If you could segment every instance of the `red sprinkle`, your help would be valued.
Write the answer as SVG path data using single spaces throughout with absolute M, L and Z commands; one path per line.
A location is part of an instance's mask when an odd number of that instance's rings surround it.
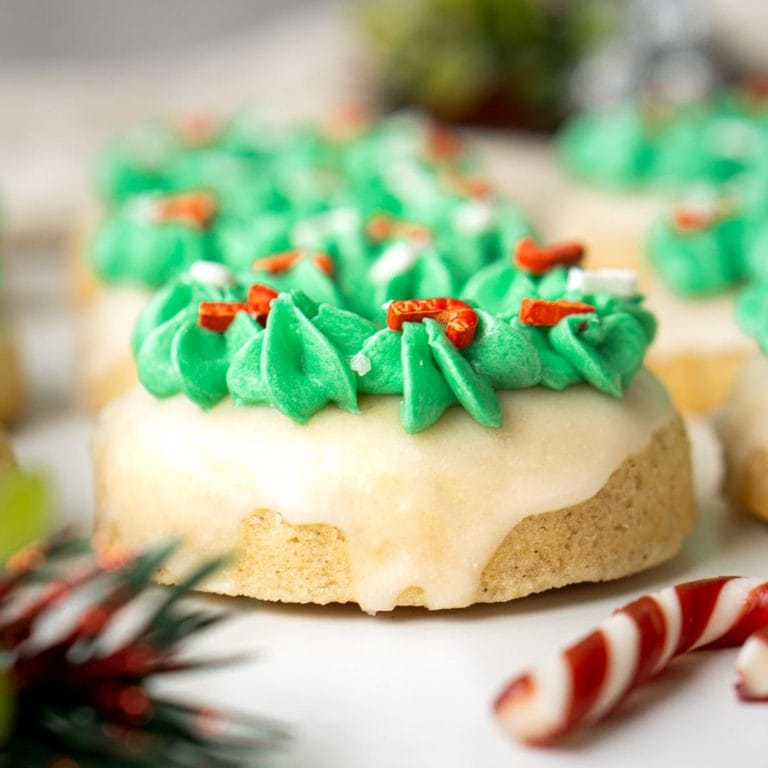
M 681 206 L 675 209 L 673 216 L 673 223 L 676 229 L 682 233 L 691 233 L 703 231 L 707 229 L 716 223 L 718 217 L 714 211 L 689 208 Z
M 255 270 L 269 271 L 272 274 L 278 274 L 287 271 L 296 265 L 300 260 L 309 255 L 317 267 L 328 275 L 332 275 L 334 271 L 334 262 L 330 256 L 321 252 L 312 252 L 311 255 L 300 249 L 294 249 L 285 252 L 257 259 L 252 263 L 251 268 Z
M 367 223 L 366 228 L 367 237 L 373 242 L 378 243 L 397 237 L 403 237 L 417 241 L 429 241 L 432 236 L 430 228 L 420 223 L 397 219 L 387 213 L 379 213 L 371 217 Z
M 158 201 L 155 211 L 155 216 L 158 221 L 171 223 L 172 222 L 184 223 L 202 229 L 208 228 L 212 222 L 217 212 L 217 205 L 213 196 L 205 192 L 190 192 L 169 196 Z
M 585 249 L 582 243 L 576 242 L 568 242 L 544 246 L 537 245 L 531 237 L 524 237 L 516 243 L 513 260 L 517 266 L 533 274 L 542 275 L 559 266 L 567 267 L 577 265 L 583 260 Z
M 199 306 L 198 325 L 211 331 L 223 333 L 227 330 L 238 313 L 245 312 L 262 325 L 265 325 L 270 309 L 271 301 L 278 296 L 277 292 L 267 286 L 260 284 L 254 284 L 249 287 L 246 302 L 201 302 Z
M 387 324 L 390 329 L 401 332 L 403 322 L 419 322 L 426 318 L 430 318 L 445 324 L 447 336 L 457 348 L 463 348 L 472 343 L 477 329 L 478 319 L 474 309 L 462 301 L 454 298 L 441 298 L 416 299 L 392 301 L 389 305 L 387 313 Z
M 266 325 L 267 317 L 269 313 L 272 300 L 278 297 L 278 292 L 269 287 L 262 284 L 255 283 L 250 286 L 247 294 L 248 312 L 262 325 Z
M 450 171 L 445 174 L 445 182 L 447 186 L 460 194 L 473 199 L 483 200 L 488 198 L 492 195 L 494 190 L 493 185 L 489 179 L 481 176 L 467 176 L 454 172 Z
M 374 118 L 373 110 L 364 104 L 356 103 L 343 105 L 326 121 L 323 127 L 325 135 L 335 141 L 351 141 L 364 132 L 370 125 Z
M 445 126 L 437 125 L 432 128 L 427 139 L 426 151 L 429 158 L 435 161 L 441 161 L 453 158 L 461 151 L 462 142 L 458 135 L 453 131 Z
M 562 299 L 551 301 L 540 299 L 534 299 L 526 297 L 522 299 L 519 314 L 520 321 L 526 325 L 553 327 L 561 320 L 569 315 L 595 313 L 595 307 L 587 303 Z
M 768 79 L 764 76 L 757 75 L 744 78 L 740 85 L 741 91 L 746 100 L 753 105 L 758 106 L 763 106 L 768 98 Z
M 218 120 L 210 114 L 204 113 L 187 115 L 177 122 L 177 131 L 182 141 L 187 147 L 194 148 L 200 148 L 211 145 L 216 139 L 219 133 L 220 128 Z

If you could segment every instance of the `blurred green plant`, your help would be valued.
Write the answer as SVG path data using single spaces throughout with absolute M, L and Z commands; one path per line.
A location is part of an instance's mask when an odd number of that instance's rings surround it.
M 47 500 L 49 495 L 46 481 L 40 474 L 24 473 L 14 470 L 4 471 L 0 472 L 0 567 L 12 555 L 43 535 L 49 521 Z
M 286 732 L 274 723 L 244 714 L 188 704 L 157 696 L 153 691 L 158 677 L 230 663 L 233 658 L 191 658 L 185 653 L 188 640 L 223 621 L 227 614 L 184 605 L 182 600 L 224 562 L 222 558 L 201 564 L 178 586 L 165 590 L 154 586 L 153 575 L 175 551 L 175 544 L 159 545 L 134 556 L 116 552 L 94 553 L 87 541 L 64 535 L 43 537 L 48 524 L 47 485 L 42 476 L 3 470 L 0 474 L 0 768 L 40 768 L 57 765 L 84 768 L 241 768 L 258 765 L 286 743 Z M 102 646 L 114 618 L 137 605 L 143 613 L 132 632 L 110 648 Z M 57 613 L 75 620 L 60 627 L 56 636 L 41 642 L 36 629 Z
M 567 115 L 569 79 L 576 64 L 616 23 L 616 4 L 606 0 L 590 0 L 574 3 L 563 0 L 357 0 L 351 10 L 369 45 L 374 75 L 385 105 L 395 107 L 410 105 L 424 108 L 442 120 L 499 125 L 513 125 L 536 130 L 552 130 Z

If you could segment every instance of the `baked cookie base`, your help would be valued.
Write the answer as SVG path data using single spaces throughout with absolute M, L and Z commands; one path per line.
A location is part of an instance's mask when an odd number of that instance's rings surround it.
M 573 583 L 607 581 L 642 571 L 673 558 L 694 525 L 695 511 L 688 482 L 688 445 L 682 422 L 678 418 L 658 431 L 645 451 L 623 462 L 595 497 L 573 506 L 525 518 L 513 528 L 483 570 L 473 603 L 503 602 Z M 232 583 L 221 593 L 294 603 L 342 603 L 355 602 L 344 535 L 338 528 L 326 525 L 293 526 L 283 521 L 280 515 L 270 510 L 256 510 L 242 525 L 242 554 L 230 574 Z M 400 593 L 396 605 L 425 607 L 423 589 L 412 587 Z M 160 583 L 175 584 L 183 577 L 183 572 L 164 567 L 157 575 Z
M 267 408 L 257 419 L 227 404 L 212 425 L 206 415 L 190 417 L 191 403 L 149 402 L 144 392 L 133 392 L 105 410 L 95 441 L 97 527 L 101 546 L 137 549 L 173 535 L 185 541 L 179 557 L 157 575 L 162 583 L 178 583 L 192 565 L 227 548 L 224 542 L 237 542 L 239 557 L 206 585 L 206 591 L 294 603 L 364 602 L 357 591 L 349 554 L 351 542 L 340 527 L 326 522 L 291 523 L 281 506 L 255 505 L 248 511 L 253 488 L 261 482 L 289 508 L 303 492 L 291 487 L 290 476 L 297 483 L 312 449 L 302 445 L 295 474 L 253 481 L 247 472 L 224 458 L 232 447 L 218 449 L 223 439 L 239 446 L 251 438 L 253 455 L 275 450 L 272 428 L 284 416 Z M 611 453 L 605 474 L 579 502 L 528 515 L 511 515 L 518 523 L 502 528 L 480 563 L 473 561 L 459 538 L 475 534 L 465 507 L 475 498 L 448 468 L 435 484 L 445 483 L 446 503 L 456 506 L 448 524 L 458 525 L 448 537 L 442 523 L 446 508 L 422 516 L 425 529 L 407 549 L 407 557 L 437 557 L 435 568 L 445 547 L 457 546 L 457 569 L 471 567 L 471 594 L 436 604 L 418 583 L 403 584 L 392 603 L 362 605 L 371 612 L 398 606 L 459 607 L 479 602 L 500 602 L 576 582 L 610 580 L 646 569 L 675 556 L 695 517 L 686 434 L 681 419 L 668 404 L 653 407 L 658 421 L 648 427 L 636 450 L 617 456 Z M 460 444 L 466 434 L 479 434 L 480 445 L 466 448 L 484 468 L 472 483 L 486 484 L 484 472 L 499 476 L 507 460 L 488 468 L 478 456 L 490 443 L 492 452 L 517 451 L 509 436 L 494 438 L 458 410 L 429 440 L 439 443 L 446 435 Z M 338 455 L 336 444 L 327 450 L 321 438 L 345 429 L 345 421 L 360 419 L 359 438 L 376 444 L 380 423 L 369 433 L 363 417 L 339 414 L 331 409 L 319 415 L 328 420 L 327 431 L 313 436 L 318 463 L 328 457 L 367 478 L 366 460 L 350 450 Z M 534 461 L 553 464 L 530 484 L 535 496 L 543 497 L 554 480 L 571 494 L 568 474 L 547 476 L 563 465 L 542 444 Z M 387 550 L 382 561 L 390 567 L 401 561 L 391 553 L 401 533 L 395 510 L 376 541 Z M 385 453 L 368 493 L 390 493 L 392 486 L 411 483 L 394 467 L 387 489 Z M 510 416 L 522 419 L 539 397 L 516 392 L 506 399 L 508 409 L 527 396 L 522 412 Z M 591 421 L 585 413 L 572 428 L 590 442 L 601 438 L 583 427 Z M 403 452 L 418 450 L 419 437 L 396 438 Z M 643 372 L 644 386 L 656 399 L 662 391 L 649 374 Z M 596 393 L 602 411 L 625 407 Z M 561 397 L 555 412 L 560 425 L 563 393 L 543 393 L 552 402 Z M 647 412 L 641 398 L 626 407 L 638 414 Z M 278 438 L 286 457 L 299 449 Z M 332 489 L 343 500 L 349 479 Z M 365 497 L 354 496 L 349 506 L 359 510 Z M 227 424 L 246 421 L 237 436 Z M 313 491 L 319 511 L 328 500 Z M 169 437 L 159 440 L 145 432 L 150 428 Z M 396 424 L 396 398 L 387 414 Z M 368 479 L 348 494 L 360 494 Z M 398 507 L 396 490 L 388 507 Z M 446 462 L 453 456 L 453 447 L 446 449 Z

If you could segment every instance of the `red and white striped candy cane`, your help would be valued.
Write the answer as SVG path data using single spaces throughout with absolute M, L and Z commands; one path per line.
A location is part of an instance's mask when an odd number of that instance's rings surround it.
M 737 680 L 736 688 L 740 698 L 746 701 L 768 701 L 768 628 L 763 628 L 752 635 L 746 642 L 739 653 L 736 663 Z
M 531 744 L 548 743 L 582 726 L 594 723 L 609 712 L 633 689 L 655 675 L 675 657 L 690 650 L 739 646 L 754 633 L 768 626 L 768 582 L 734 577 L 723 577 L 684 583 L 640 598 L 617 611 L 584 639 L 512 681 L 499 696 L 494 705 L 496 715 L 503 727 L 524 742 Z

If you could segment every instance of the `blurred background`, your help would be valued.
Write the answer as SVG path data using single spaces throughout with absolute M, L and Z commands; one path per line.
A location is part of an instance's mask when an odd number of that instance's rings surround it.
M 768 70 L 762 32 L 768 21 L 768 5 L 758 0 L 329 0 L 137 0 L 128 4 L 106 0 L 0 0 L 0 184 L 4 200 L 6 233 L 13 240 L 49 241 L 71 228 L 72 219 L 88 202 L 87 172 L 94 149 L 115 130 L 149 115 L 205 110 L 226 111 L 254 101 L 279 118 L 316 118 L 349 101 L 373 103 L 386 109 L 414 105 L 452 122 L 509 131 L 551 132 L 574 108 L 611 103 L 643 87 L 686 100 L 723 81 Z

